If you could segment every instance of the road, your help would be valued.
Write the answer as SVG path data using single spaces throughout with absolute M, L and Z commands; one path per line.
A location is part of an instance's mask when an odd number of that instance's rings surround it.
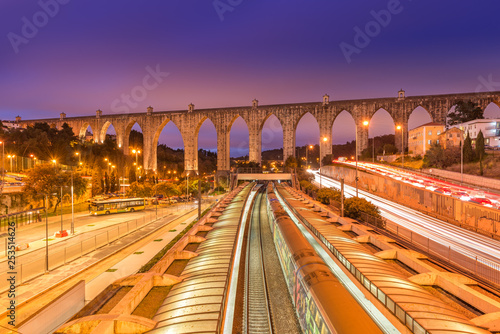
M 135 226 L 135 220 L 142 221 L 143 219 L 150 220 L 155 217 L 156 213 L 154 208 L 140 211 L 123 214 L 117 214 L 101 216 L 93 216 L 87 213 L 82 213 L 75 215 L 75 235 L 61 239 L 53 237 L 54 233 L 61 229 L 61 222 L 56 217 L 52 217 L 49 221 L 48 227 L 49 233 L 49 243 L 50 251 L 54 252 L 93 237 L 115 227 L 119 224 L 130 221 L 132 227 Z M 25 250 L 16 252 L 16 259 L 18 264 L 33 261 L 33 256 L 41 256 L 39 249 L 45 247 L 46 226 L 44 221 L 30 226 L 24 226 L 16 231 L 16 244 L 29 243 L 30 247 Z M 175 213 L 187 206 L 182 204 L 177 206 L 172 206 L 165 208 L 158 207 L 158 216 L 169 213 Z M 3 250 L 0 257 L 0 269 L 4 269 L 7 259 Z M 63 227 L 69 231 L 71 223 L 70 218 L 63 221 Z M 194 205 L 190 203 L 190 207 Z M 69 217 L 71 215 L 64 215 Z
M 428 190 L 443 193 L 446 195 L 451 195 L 466 201 L 476 198 L 476 199 L 485 198 L 489 200 L 479 204 L 500 209 L 500 195 L 496 193 L 481 191 L 477 189 L 425 176 L 389 166 L 364 162 L 358 162 L 358 168 L 366 170 L 399 180 L 417 187 L 425 188 Z M 351 161 L 347 161 L 343 162 L 337 162 L 354 167 L 355 163 Z
M 417 211 L 374 195 L 362 190 L 358 190 L 359 196 L 368 200 L 380 208 L 381 215 L 385 218 L 447 247 L 450 246 L 457 251 L 474 258 L 478 256 L 500 265 L 500 242 L 474 232 L 466 230 L 456 226 L 423 214 Z M 340 188 L 340 182 L 322 175 L 322 185 L 328 187 Z M 345 184 L 345 196 L 349 198 L 355 195 L 355 188 Z M 319 184 L 319 174 L 314 170 L 315 181 Z

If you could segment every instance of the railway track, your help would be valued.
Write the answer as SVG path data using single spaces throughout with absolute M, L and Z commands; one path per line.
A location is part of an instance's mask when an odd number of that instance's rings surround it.
M 244 333 L 273 333 L 273 329 L 269 298 L 266 279 L 265 266 L 263 254 L 261 231 L 261 209 L 262 203 L 265 199 L 262 192 L 259 190 L 253 205 L 250 221 L 249 234 L 246 253 L 245 280 L 244 287 L 245 295 L 244 299 L 243 324 Z

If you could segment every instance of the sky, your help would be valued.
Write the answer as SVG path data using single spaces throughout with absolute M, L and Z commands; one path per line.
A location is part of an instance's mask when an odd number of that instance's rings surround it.
M 63 111 L 69 116 L 95 115 L 95 110 L 102 109 L 104 114 L 142 112 L 150 105 L 157 111 L 186 109 L 190 102 L 201 108 L 251 105 L 252 98 L 259 99 L 259 105 L 319 101 L 326 92 L 332 100 L 395 96 L 402 87 L 408 96 L 418 95 L 500 90 L 499 2 L 494 0 L 473 1 L 385 0 L 334 1 L 328 0 L 217 0 L 213 1 L 169 0 L 134 1 L 130 0 L 38 0 L 1 0 L 0 6 L 0 119 L 13 119 L 17 114 L 26 119 L 57 117 Z M 248 153 L 248 132 L 244 120 L 238 119 L 231 130 L 231 157 Z M 306 114 L 297 128 L 297 145 L 319 143 L 319 128 L 313 117 Z M 339 144 L 354 139 L 354 122 L 345 112 L 336 119 L 333 129 L 333 144 Z M 270 117 L 263 130 L 263 150 L 282 147 L 282 133 L 278 120 Z M 375 115 L 370 126 L 370 137 L 394 132 L 394 123 L 383 109 Z M 216 149 L 216 131 L 208 120 L 200 131 L 199 148 Z M 137 96 L 127 105 L 122 98 L 122 94 L 130 94 L 138 86 L 144 86 L 143 78 L 154 70 L 162 74 L 149 84 L 145 96 Z M 161 134 L 160 142 L 175 148 L 183 146 L 178 129 L 170 123 Z M 410 120 L 410 129 L 431 120 L 424 110 L 416 110 Z M 499 107 L 489 106 L 485 116 L 500 117 Z

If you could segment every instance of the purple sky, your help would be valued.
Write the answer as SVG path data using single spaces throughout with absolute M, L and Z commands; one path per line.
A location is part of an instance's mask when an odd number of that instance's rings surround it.
M 34 1 L 3 0 L 0 4 L 0 96 L 0 117 L 8 120 L 19 114 L 24 118 L 57 117 L 62 110 L 69 116 L 94 115 L 97 108 L 105 113 L 144 112 L 149 104 L 157 110 L 186 109 L 190 102 L 201 108 L 249 105 L 254 97 L 262 104 L 320 101 L 323 94 L 328 93 L 333 100 L 344 99 L 395 96 L 401 87 L 410 95 L 500 90 L 500 46 L 498 42 L 500 2 L 492 0 L 475 1 L 428 0 L 352 1 L 284 1 L 244 0 L 219 14 L 211 1 L 176 0 L 168 1 L 153 0 L 147 1 L 48 0 Z M 120 101 L 121 96 L 142 85 L 148 69 L 157 68 L 170 74 L 150 83 L 153 87 L 130 108 Z M 247 154 L 248 132 L 243 121 L 237 120 L 231 134 L 231 156 Z M 297 145 L 318 143 L 319 131 L 311 117 L 305 116 L 298 126 Z M 334 144 L 354 139 L 354 122 L 341 114 L 334 125 Z M 278 124 L 269 118 L 263 133 L 263 149 L 282 147 L 282 134 Z M 382 110 L 373 118 L 370 136 L 394 132 L 393 122 Z M 358 50 L 346 57 L 341 47 L 355 46 L 355 27 L 365 30 L 366 26 L 374 28 L 368 45 L 358 45 Z M 199 148 L 216 149 L 215 127 L 208 121 L 200 131 Z M 167 125 L 160 140 L 171 147 L 183 147 L 177 128 Z M 410 120 L 410 129 L 427 121 L 425 111 L 417 110 Z M 498 107 L 489 106 L 486 116 L 500 116 Z M 374 13 L 382 20 L 383 26 L 372 24 Z

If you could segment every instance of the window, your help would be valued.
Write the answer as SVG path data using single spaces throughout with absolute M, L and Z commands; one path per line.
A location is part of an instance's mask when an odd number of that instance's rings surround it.
M 439 144 L 439 140 L 440 139 L 436 140 L 437 144 Z
M 437 132 L 438 137 L 441 133 L 441 131 L 437 131 Z
M 432 142 L 431 140 L 428 140 L 428 141 L 429 146 Z
M 457 134 L 456 137 L 459 138 L 460 138 L 460 134 Z
M 429 130 L 428 135 L 432 135 L 432 131 L 430 131 Z

